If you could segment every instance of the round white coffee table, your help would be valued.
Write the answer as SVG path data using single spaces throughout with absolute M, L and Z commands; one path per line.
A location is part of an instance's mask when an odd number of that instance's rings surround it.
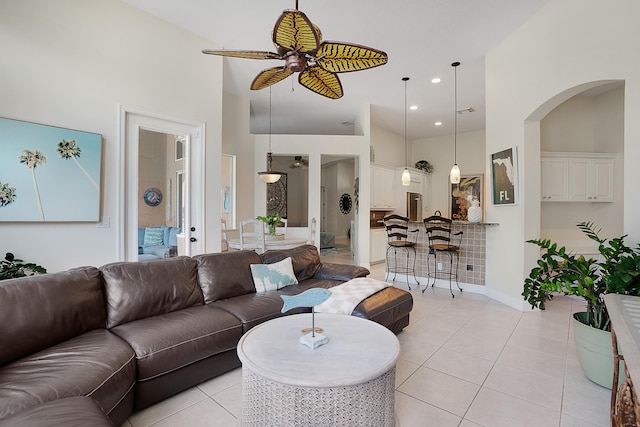
M 311 314 L 287 315 L 253 327 L 242 337 L 237 347 L 238 355 L 242 363 L 243 381 L 242 426 L 394 426 L 395 367 L 399 354 L 399 343 L 395 335 L 383 326 L 371 321 L 352 316 L 328 314 L 316 314 L 315 324 L 330 341 L 326 344 L 314 350 L 298 342 L 302 329 L 311 327 Z

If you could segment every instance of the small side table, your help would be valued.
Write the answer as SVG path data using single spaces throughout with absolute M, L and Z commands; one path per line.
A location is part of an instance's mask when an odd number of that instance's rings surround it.
M 321 425 L 342 426 L 394 426 L 395 367 L 399 354 L 399 344 L 395 335 L 383 326 L 371 321 L 351 316 L 317 313 L 315 323 L 330 340 L 327 344 L 314 350 L 298 342 L 302 329 L 311 327 L 311 314 L 289 315 L 260 324 L 249 331 L 241 338 L 237 348 L 239 358 L 242 362 L 243 382 L 243 396 L 241 422 L 243 426 L 317 426 Z

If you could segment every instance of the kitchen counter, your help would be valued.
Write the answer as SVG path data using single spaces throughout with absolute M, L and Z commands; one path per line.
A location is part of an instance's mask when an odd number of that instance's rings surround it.
M 485 286 L 486 245 L 486 228 L 490 226 L 497 226 L 500 224 L 494 223 L 471 223 L 464 221 L 453 221 L 452 226 L 452 234 L 462 230 L 463 233 L 460 245 L 458 272 L 459 283 L 464 283 Z M 428 240 L 425 227 L 423 222 L 409 222 L 409 230 L 419 229 L 416 250 L 416 276 L 426 278 L 427 274 Z M 431 256 L 431 264 L 430 268 L 434 271 L 434 260 Z M 454 240 L 457 244 L 457 235 Z

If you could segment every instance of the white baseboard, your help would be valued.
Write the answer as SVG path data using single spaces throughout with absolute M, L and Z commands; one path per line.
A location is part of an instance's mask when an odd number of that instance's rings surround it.
M 481 294 L 508 306 L 520 311 L 526 311 L 530 309 L 530 305 L 525 301 L 511 297 L 486 286 L 459 282 L 460 288 L 462 288 L 464 292 L 469 292 L 477 294 Z M 449 289 L 449 283 L 448 279 L 436 279 L 434 287 L 441 288 Z M 424 277 L 416 277 L 420 285 L 421 289 L 428 284 L 429 287 L 433 283 L 433 279 L 428 279 Z M 395 282 L 402 283 L 402 282 L 407 283 L 407 276 L 403 274 L 396 274 L 396 278 Z M 454 293 L 460 292 L 457 288 L 455 282 L 451 282 L 451 288 Z M 412 287 L 416 286 L 414 278 L 410 274 L 409 279 L 409 283 Z

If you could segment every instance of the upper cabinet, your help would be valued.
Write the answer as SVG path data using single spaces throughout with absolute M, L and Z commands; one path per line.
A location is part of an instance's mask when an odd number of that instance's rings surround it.
M 549 157 L 541 157 L 542 194 L 542 201 L 568 201 L 568 196 L 569 163 L 567 158 Z
M 394 174 L 394 169 L 384 166 L 371 164 L 370 169 L 370 182 L 371 194 L 370 209 L 383 210 L 394 210 L 394 194 L 393 190 Z
M 542 201 L 600 202 L 613 202 L 613 163 L 616 155 L 612 153 L 541 153 L 542 175 Z

